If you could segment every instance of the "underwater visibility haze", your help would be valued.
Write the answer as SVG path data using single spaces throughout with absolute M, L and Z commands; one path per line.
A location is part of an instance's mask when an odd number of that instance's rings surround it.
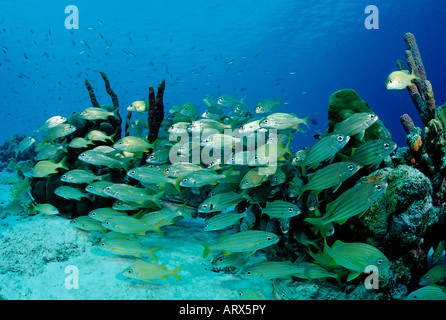
M 1 197 L 0 226 L 0 299 L 260 299 L 305 300 L 309 299 L 446 300 L 446 84 L 445 3 L 433 0 L 396 2 L 382 1 L 218 1 L 82 1 L 68 2 L 0 1 L 0 102 L 2 109 L 0 140 Z

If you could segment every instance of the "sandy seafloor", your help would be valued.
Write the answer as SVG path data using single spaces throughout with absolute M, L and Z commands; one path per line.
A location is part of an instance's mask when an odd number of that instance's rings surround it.
M 58 216 L 26 215 L 13 216 L 0 213 L 0 299 L 8 299 L 151 299 L 236 299 L 236 289 L 249 287 L 261 291 L 266 299 L 274 299 L 270 283 L 247 280 L 227 273 L 210 271 L 209 265 L 212 254 L 206 259 L 202 258 L 203 248 L 197 241 L 215 243 L 223 233 L 236 232 L 229 230 L 214 232 L 203 232 L 204 219 L 184 219 L 171 226 L 162 227 L 163 236 L 149 231 L 145 236 L 138 236 L 138 240 L 146 247 L 163 247 L 156 254 L 160 264 L 167 266 L 169 270 L 183 264 L 180 274 L 181 281 L 171 276 L 166 280 L 147 282 L 127 278 L 119 274 L 139 258 L 118 256 L 96 248 L 103 233 L 82 231 L 71 226 L 69 220 Z M 9 201 L 10 185 L 0 184 L 0 206 L 5 206 Z M 78 270 L 78 288 L 66 289 L 65 280 L 70 285 L 75 274 L 72 265 Z M 252 256 L 252 262 L 265 259 L 260 253 Z M 141 259 L 148 262 L 154 262 L 144 254 Z M 4 177 L 9 174 L 2 172 L 0 176 Z

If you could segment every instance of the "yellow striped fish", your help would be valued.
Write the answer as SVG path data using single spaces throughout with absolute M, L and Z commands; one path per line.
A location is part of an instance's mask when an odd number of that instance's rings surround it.
M 142 221 L 135 218 L 129 216 L 119 215 L 115 215 L 113 216 L 109 216 L 106 220 L 101 223 L 106 228 L 110 230 L 126 234 L 139 234 L 144 235 L 146 231 L 153 230 L 152 226 L 148 226 Z
M 433 285 L 429 285 L 431 286 L 426 286 L 409 293 L 405 300 L 446 300 L 446 287 L 444 287 Z
M 343 121 L 336 124 L 333 130 L 332 134 L 340 134 L 350 136 L 357 134 L 359 134 L 360 140 L 363 137 L 365 130 L 373 124 L 378 120 L 378 116 L 374 114 L 364 112 L 362 113 L 357 113 L 352 115 Z
M 420 279 L 418 284 L 421 286 L 432 285 L 436 283 L 442 282 L 445 281 L 446 277 L 446 265 L 437 265 L 433 267 L 423 275 Z
M 152 144 L 151 144 L 146 140 L 138 137 L 132 136 L 126 136 L 117 141 L 112 147 L 118 150 L 134 153 L 139 152 L 146 152 L 150 149 L 153 149 L 156 142 Z
M 320 265 L 318 264 L 307 262 L 300 262 L 295 265 L 302 268 L 302 272 L 303 273 L 294 275 L 295 276 L 303 279 L 312 280 L 316 279 L 320 280 L 324 280 L 328 278 L 333 278 L 337 280 L 340 285 L 340 278 L 346 273 L 337 273 L 331 272 L 326 269 Z
M 76 200 L 81 202 L 82 198 L 86 198 L 90 200 L 91 201 L 95 200 L 94 199 L 93 195 L 89 193 L 84 193 L 80 190 L 79 189 L 68 186 L 59 186 L 61 187 L 57 187 L 54 191 L 55 194 L 68 200 Z
M 186 129 L 190 132 L 198 132 L 203 131 L 209 129 L 217 130 L 232 129 L 232 126 L 229 124 L 224 124 L 218 121 L 211 119 L 198 119 L 200 120 L 192 121 L 191 125 Z
M 73 125 L 65 123 L 61 123 L 57 125 L 48 129 L 48 134 L 43 136 L 44 140 L 44 142 L 53 140 L 64 137 L 76 131 L 78 129 Z
M 246 300 L 265 300 L 265 299 L 262 293 L 249 288 L 245 288 L 241 289 L 236 290 L 236 294 L 239 299 Z
M 355 162 L 362 166 L 368 165 L 378 167 L 382 161 L 392 153 L 397 147 L 396 143 L 391 140 L 377 139 L 379 140 L 372 140 L 365 143 L 356 149 L 352 149 L 352 154 L 349 161 Z
M 268 175 L 264 174 L 260 174 L 261 170 L 261 168 L 257 167 L 250 170 L 245 174 L 240 182 L 239 187 L 241 189 L 246 189 L 253 188 L 259 186 L 264 182 L 268 180 Z
M 308 179 L 308 183 L 303 186 L 301 190 L 302 193 L 307 190 L 311 190 L 317 195 L 323 190 L 333 187 L 333 193 L 341 186 L 342 182 L 346 180 L 356 173 L 360 169 L 360 165 L 353 162 L 340 162 L 331 164 L 313 173 L 307 175 Z
M 140 220 L 146 225 L 151 228 L 150 230 L 154 231 L 163 236 L 162 230 L 161 232 L 160 227 L 167 225 L 173 224 L 177 220 L 183 218 L 182 213 L 180 210 L 173 211 L 167 208 L 165 208 L 158 211 L 150 212 L 141 217 Z
M 154 195 L 148 194 L 145 189 L 125 184 L 116 183 L 112 185 L 105 188 L 104 191 L 106 194 L 112 197 L 126 202 L 130 202 L 142 204 L 150 201 L 156 203 L 160 207 L 162 206 L 159 202 L 160 198 L 165 194 L 164 190 Z
M 158 164 L 156 165 L 167 164 L 165 163 L 169 162 L 170 148 L 166 148 L 158 150 L 157 150 L 150 154 L 146 159 L 146 163 L 151 164 Z
M 204 227 L 204 231 L 211 231 L 220 230 L 228 227 L 238 223 L 241 221 L 239 220 L 243 218 L 247 215 L 243 213 L 230 212 L 226 212 L 228 213 L 221 213 L 214 216 L 208 219 Z
M 303 119 L 298 118 L 297 116 L 291 113 L 274 113 L 269 115 L 263 120 L 259 123 L 260 127 L 270 129 L 275 129 L 282 130 L 291 128 L 301 132 L 304 132 L 298 128 L 299 124 L 305 124 L 309 129 L 308 118 L 309 120 L 309 115 Z
M 194 172 L 200 170 L 206 170 L 206 169 L 197 164 L 181 162 L 176 162 L 167 167 L 164 171 L 169 177 L 174 178 L 183 177 L 192 172 Z
M 75 169 L 68 171 L 61 176 L 61 181 L 69 183 L 81 184 L 84 183 L 90 183 L 96 180 L 101 180 L 109 176 L 109 174 L 104 175 L 102 176 L 98 176 L 94 174 L 90 171 L 79 169 Z
M 283 261 L 279 262 L 275 261 L 265 261 L 267 262 L 262 262 L 252 266 L 248 268 L 244 271 L 243 276 L 250 277 L 257 277 L 265 279 L 288 278 L 298 273 L 302 273 L 302 268 L 288 261 Z
M 332 160 L 337 152 L 341 150 L 348 142 L 351 138 L 347 135 L 331 134 L 321 139 L 308 150 L 306 154 L 305 160 L 302 167 L 303 172 L 305 175 L 305 170 L 307 166 L 311 166 L 314 170 L 321 162 L 328 160 Z
M 211 251 L 216 250 L 222 250 L 224 254 L 228 254 L 232 252 L 242 252 L 253 251 L 268 247 L 275 244 L 279 241 L 279 237 L 272 233 L 264 231 L 251 230 L 249 231 L 243 231 L 235 234 L 229 235 L 223 235 L 217 244 L 213 245 L 205 244 L 207 243 L 197 242 L 204 247 L 203 258 L 205 258 Z
M 278 300 L 294 300 L 293 294 L 292 293 L 289 288 L 285 283 L 285 281 L 274 279 L 273 282 L 273 292 Z
M 81 153 L 78 157 L 79 160 L 83 161 L 96 166 L 106 166 L 111 168 L 126 169 L 127 165 L 126 160 L 121 159 L 110 156 L 99 151 L 89 150 Z
M 143 253 L 151 257 L 154 261 L 158 262 L 158 258 L 156 257 L 155 252 L 163 248 L 159 247 L 151 248 L 146 248 L 137 241 L 128 239 L 120 238 L 108 238 L 100 242 L 99 248 L 106 251 L 119 255 L 130 256 L 134 256 L 140 258 Z
M 218 253 L 212 260 L 212 265 L 217 268 L 234 267 L 241 268 L 245 265 L 249 258 L 254 252 L 255 251 L 251 252 L 235 252 L 228 255 L 224 255 L 223 253 Z
M 166 266 L 145 262 L 141 261 L 134 264 L 125 269 L 122 274 L 127 277 L 144 281 L 150 281 L 154 280 L 167 279 L 167 276 L 170 275 L 176 277 L 179 281 L 181 279 L 178 273 L 180 269 L 181 269 L 183 265 L 178 266 L 172 270 L 168 270 Z
M 363 243 L 345 243 L 339 240 L 338 240 L 330 247 L 325 243 L 324 251 L 333 259 L 335 265 L 340 265 L 351 271 L 348 276 L 347 281 L 353 280 L 365 270 L 366 266 L 373 265 L 377 267 L 379 271 L 382 271 L 389 267 L 391 263 L 385 255 L 378 249 L 370 245 Z
M 97 231 L 106 232 L 107 230 L 102 224 L 102 223 L 87 216 L 80 216 L 70 221 L 70 224 L 75 227 L 86 231 Z
M 112 208 L 108 207 L 104 207 L 102 208 L 98 208 L 93 210 L 89 212 L 88 216 L 96 220 L 103 222 L 107 220 L 110 217 L 117 216 L 115 215 L 127 216 L 126 212 L 115 210 Z
M 179 183 L 181 180 L 181 178 L 174 179 L 170 178 L 166 175 L 164 171 L 158 170 L 160 169 L 144 166 L 142 167 L 134 168 L 127 172 L 127 175 L 135 179 L 144 183 L 151 184 L 158 184 L 156 185 L 167 183 L 172 184 L 178 192 L 180 192 Z
M 288 218 L 296 216 L 300 214 L 301 214 L 301 212 L 300 208 L 296 205 L 289 202 L 284 201 L 280 200 L 276 200 L 271 202 L 267 202 L 265 208 L 261 208 L 262 214 L 266 214 L 271 218 Z
M 114 184 L 113 182 L 105 181 L 96 181 L 92 183 L 85 187 L 85 190 L 90 193 L 101 196 L 102 197 L 108 198 L 109 196 L 103 191 L 105 188 Z
M 183 177 L 180 182 L 180 186 L 185 187 L 202 187 L 206 185 L 211 185 L 209 184 L 215 185 L 222 180 L 226 180 L 232 182 L 231 176 L 232 168 L 220 174 L 212 170 L 202 170 L 193 172 Z
M 387 183 L 383 181 L 370 181 L 372 182 L 360 183 L 349 189 L 340 195 L 337 199 L 326 206 L 326 214 L 320 218 L 308 218 L 303 220 L 315 226 L 315 231 L 320 231 L 322 236 L 325 237 L 333 234 L 334 230 L 333 223 L 337 223 L 341 225 L 346 222 L 350 218 L 363 213 L 375 203 L 378 198 L 383 195 L 387 187 Z
M 240 192 L 242 193 L 237 193 L 233 191 L 228 192 L 220 193 L 210 197 L 198 206 L 198 212 L 205 213 L 221 211 L 229 207 L 236 205 L 244 199 L 251 200 L 251 198 L 246 191 Z

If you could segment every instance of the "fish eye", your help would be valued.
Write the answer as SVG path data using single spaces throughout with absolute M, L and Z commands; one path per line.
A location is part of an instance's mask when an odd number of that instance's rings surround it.
M 337 136 L 337 140 L 341 142 L 342 141 L 344 140 L 344 137 L 342 136 Z
M 207 204 L 202 204 L 202 208 L 206 208 L 207 206 Z
M 258 156 L 254 156 L 254 160 L 258 160 Z
M 373 118 L 371 119 L 375 118 L 375 115 L 374 114 L 370 114 L 370 118 Z
M 245 180 L 245 184 L 249 184 L 249 181 L 247 180 Z
M 377 185 L 376 187 L 377 191 L 381 191 L 382 187 L 381 185 Z
M 391 146 L 390 145 L 389 143 L 384 143 L 384 148 L 387 149 Z
M 392 83 L 392 80 L 389 80 L 388 83 Z
M 132 274 L 133 271 L 130 269 L 126 271 L 128 272 L 126 273 Z
M 187 182 L 189 180 L 186 178 L 181 181 L 183 182 Z
M 101 242 L 101 246 L 105 246 L 105 243 L 103 242 Z
M 110 187 L 106 187 L 106 188 L 104 189 L 108 191 L 112 189 Z
M 251 275 L 251 271 L 247 271 L 246 274 L 247 275 Z
M 348 170 L 352 171 L 350 170 L 353 170 L 354 167 L 352 166 L 354 165 L 348 165 L 347 169 L 348 167 Z
M 272 237 L 271 236 L 267 236 L 267 240 L 270 241 L 272 240 Z
M 378 259 L 377 262 L 378 266 L 379 265 L 383 263 L 383 259 Z
M 220 258 L 216 261 L 222 262 L 223 260 L 223 258 Z
M 430 276 L 428 275 L 424 278 L 427 280 L 431 279 L 430 278 Z
M 291 207 L 289 207 L 288 210 L 289 212 L 293 212 L 295 210 Z

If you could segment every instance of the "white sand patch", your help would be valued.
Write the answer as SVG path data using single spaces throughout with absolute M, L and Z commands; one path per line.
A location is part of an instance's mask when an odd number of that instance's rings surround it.
M 136 262 L 139 258 L 117 256 L 97 248 L 100 234 L 87 232 L 73 228 L 65 218 L 36 216 L 26 218 L 10 226 L 4 231 L 0 240 L 0 257 L 3 267 L 0 271 L 0 297 L 7 299 L 232 299 L 236 298 L 235 291 L 238 287 L 258 287 L 265 292 L 266 297 L 271 290 L 271 285 L 267 283 L 253 283 L 230 274 L 214 272 L 205 267 L 209 260 L 202 257 L 203 249 L 196 241 L 215 243 L 222 234 L 232 231 L 216 232 L 203 232 L 203 219 L 185 219 L 171 226 L 163 227 L 164 236 L 149 232 L 144 236 L 138 236 L 139 241 L 146 247 L 162 246 L 161 250 L 156 253 L 160 264 L 167 266 L 169 270 L 183 264 L 179 274 L 182 281 L 170 276 L 165 280 L 158 280 L 151 282 L 145 282 L 124 277 L 121 273 L 124 269 Z M 75 274 L 73 270 L 78 271 L 78 278 L 74 282 Z M 149 257 L 143 256 L 143 260 L 153 262 Z M 77 283 L 79 288 L 69 288 Z

